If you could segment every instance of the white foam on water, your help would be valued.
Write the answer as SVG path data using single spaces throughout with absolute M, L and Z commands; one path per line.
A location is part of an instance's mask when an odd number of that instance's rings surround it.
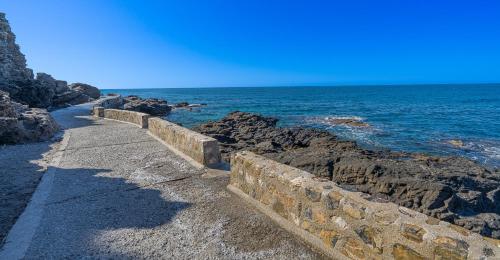
M 333 130 L 333 132 L 339 136 L 346 138 L 346 139 L 358 141 L 365 144 L 376 146 L 380 146 L 380 144 L 376 142 L 374 136 L 375 132 L 380 131 L 380 130 L 372 126 L 368 127 L 361 127 L 353 126 L 346 124 L 335 122 L 337 120 L 350 120 L 362 122 L 366 119 L 358 116 L 314 116 L 312 117 L 305 117 L 303 120 L 306 124 L 311 125 L 319 125 L 324 127 L 328 130 Z
M 467 157 L 471 158 L 472 160 L 476 160 L 483 163 L 496 165 L 500 165 L 500 142 L 488 140 L 467 141 L 456 139 L 452 140 L 458 140 L 464 144 L 461 146 L 453 146 L 453 149 L 456 150 L 463 151 Z M 446 143 L 449 148 L 451 144 L 448 139 Z

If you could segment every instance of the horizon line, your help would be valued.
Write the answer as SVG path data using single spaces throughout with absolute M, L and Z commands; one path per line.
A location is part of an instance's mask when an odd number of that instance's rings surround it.
M 198 86 L 176 87 L 158 87 L 136 88 L 103 88 L 100 90 L 113 90 L 136 89 L 183 89 L 216 88 L 282 88 L 307 87 L 353 87 L 357 86 L 370 87 L 382 87 L 405 86 L 436 86 L 459 85 L 500 85 L 500 82 L 496 82 L 494 83 L 417 83 L 413 84 L 409 83 L 405 83 L 399 84 L 395 83 L 379 84 L 348 84 L 328 85 L 324 84 L 316 85 L 267 85 L 245 86 Z

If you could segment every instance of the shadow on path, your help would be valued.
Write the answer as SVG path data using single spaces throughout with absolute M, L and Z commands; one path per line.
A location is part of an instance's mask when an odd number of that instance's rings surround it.
M 155 184 L 151 184 L 140 186 L 117 176 L 101 176 L 112 174 L 111 170 L 79 168 L 69 169 L 57 168 L 55 174 L 51 195 L 44 204 L 44 213 L 27 253 L 26 256 L 38 258 L 70 258 L 76 256 L 109 254 L 109 250 L 99 243 L 99 237 L 102 232 L 122 229 L 151 229 L 170 222 L 179 212 L 191 206 L 191 204 L 186 202 L 168 200 L 162 197 L 160 191 L 154 188 Z M 114 255 L 112 257 L 128 257 Z
M 44 154 L 50 150 L 52 142 L 42 142 L 38 143 L 0 146 L 0 248 L 5 237 L 10 229 L 26 206 L 37 186 L 45 171 L 45 167 L 41 164 L 34 162 L 42 159 Z

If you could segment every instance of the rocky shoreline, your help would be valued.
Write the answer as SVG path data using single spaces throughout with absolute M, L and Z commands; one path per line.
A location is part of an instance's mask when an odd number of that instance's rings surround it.
M 206 123 L 194 128 L 194 130 L 217 139 L 220 143 L 224 160 L 229 161 L 232 153 L 243 150 L 249 150 L 285 164 L 305 170 L 321 178 L 331 180 L 345 188 L 370 194 L 379 201 L 390 201 L 440 219 L 459 225 L 488 237 L 500 238 L 500 171 L 488 169 L 470 160 L 459 157 L 439 157 L 413 153 L 382 151 L 375 151 L 364 149 L 352 141 L 341 140 L 330 132 L 307 128 L 280 128 L 276 126 L 278 119 L 243 112 L 234 112 L 219 121 Z M 22 54 L 4 14 L 0 12 L 0 144 L 13 144 L 48 140 L 60 129 L 48 111 L 91 101 L 100 98 L 100 91 L 95 87 L 81 83 L 69 84 L 65 81 L 57 80 L 45 73 L 37 73 L 35 78 L 33 71 L 27 67 L 25 58 Z M 204 104 L 189 104 L 184 102 L 170 106 L 165 100 L 150 98 L 145 99 L 134 96 L 128 96 L 116 103 L 117 108 L 147 113 L 156 116 L 165 116 L 174 109 L 190 109 Z M 351 119 L 332 119 L 332 123 L 360 127 L 371 127 L 366 123 Z M 457 146 L 464 145 L 456 141 L 449 143 Z
M 193 129 L 198 132 L 213 137 L 219 141 L 224 160 L 229 161 L 231 153 L 243 150 L 249 150 L 269 158 L 307 171 L 319 177 L 331 180 L 345 188 L 370 194 L 377 199 L 383 201 L 390 201 L 466 228 L 489 237 L 500 238 L 500 172 L 488 169 L 470 160 L 459 157 L 437 157 L 420 154 L 385 151 L 373 151 L 361 148 L 353 141 L 340 140 L 330 132 L 307 128 L 276 128 L 277 119 L 244 112 L 232 112 L 219 121 L 205 123 Z
M 121 109 L 149 114 L 153 116 L 165 116 L 169 114 L 172 110 L 181 109 L 185 109 L 190 110 L 197 107 L 206 106 L 206 104 L 190 104 L 187 102 L 181 102 L 176 104 L 170 105 L 167 100 L 155 98 L 142 98 L 133 94 L 128 96 L 122 97 L 116 102 L 105 108 L 110 108 Z M 120 96 L 117 94 L 107 94 L 113 96 Z

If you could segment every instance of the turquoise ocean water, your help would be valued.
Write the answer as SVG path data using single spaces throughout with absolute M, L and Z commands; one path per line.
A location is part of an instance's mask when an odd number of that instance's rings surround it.
M 237 110 L 258 113 L 279 118 L 281 126 L 295 126 L 314 127 L 332 131 L 342 138 L 356 141 L 367 148 L 376 149 L 388 149 L 421 152 L 440 155 L 458 155 L 465 156 L 492 167 L 500 167 L 500 83 L 486 85 L 421 85 L 298 87 L 215 88 L 175 88 L 153 89 L 122 89 L 104 90 L 103 93 L 118 93 L 124 95 L 134 95 L 167 99 L 170 104 L 185 101 L 192 103 L 204 103 L 208 105 L 191 110 L 175 110 L 166 118 L 189 127 L 211 120 L 220 119 L 229 112 Z M 355 118 L 372 125 L 367 128 L 360 128 L 336 125 L 331 121 L 336 118 Z M 460 148 L 449 144 L 449 140 L 460 140 L 463 144 Z

